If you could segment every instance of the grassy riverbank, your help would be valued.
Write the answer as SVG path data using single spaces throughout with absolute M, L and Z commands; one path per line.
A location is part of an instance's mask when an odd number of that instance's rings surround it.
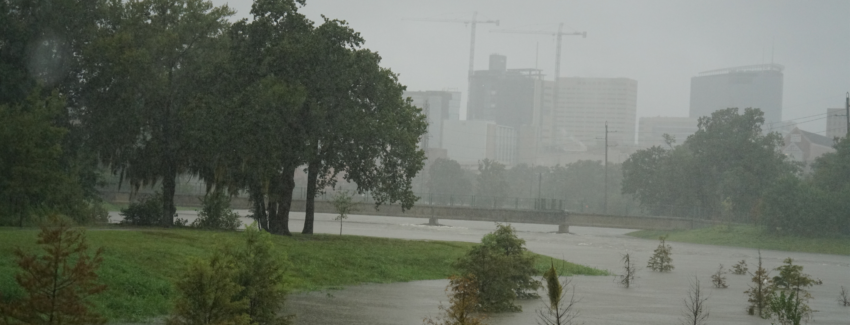
M 242 243 L 241 233 L 177 229 L 166 230 L 151 228 L 120 229 L 110 228 L 87 230 L 87 238 L 91 248 L 105 247 L 104 262 L 99 272 L 100 278 L 110 288 L 95 300 L 100 310 L 112 321 L 138 321 L 168 313 L 175 293 L 173 283 L 182 272 L 189 257 L 208 257 L 217 245 L 233 245 Z M 279 258 L 290 260 L 288 285 L 293 292 L 336 288 L 361 283 L 384 283 L 445 278 L 452 273 L 451 264 L 472 247 L 473 243 L 405 240 L 366 237 L 325 235 L 296 235 L 292 237 L 273 236 Z M 20 294 L 13 277 L 18 271 L 12 251 L 19 246 L 28 251 L 35 251 L 37 229 L 0 228 L 0 294 L 15 296 Z M 605 275 L 605 271 L 565 262 L 563 271 L 570 274 Z M 550 258 L 538 258 L 537 267 L 542 274 L 549 264 Z
M 669 234 L 668 241 L 725 246 L 741 247 L 759 249 L 787 251 L 844 255 L 850 255 L 850 237 L 834 237 L 816 238 L 793 236 L 770 234 L 755 226 L 736 225 L 728 229 L 721 226 L 689 230 L 668 231 L 644 230 L 628 233 L 629 236 L 648 239 L 656 239 L 660 236 Z

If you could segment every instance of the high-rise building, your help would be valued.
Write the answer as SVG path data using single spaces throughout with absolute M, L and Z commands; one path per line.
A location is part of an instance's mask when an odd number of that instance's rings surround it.
M 826 131 L 826 135 L 829 139 L 833 139 L 836 137 L 840 137 L 842 138 L 847 136 L 847 117 L 846 108 L 827 108 Z
M 648 148 L 654 146 L 660 146 L 665 147 L 666 143 L 663 135 L 668 134 L 674 137 L 676 145 L 682 144 L 687 138 L 698 130 L 698 122 L 696 118 L 684 117 L 642 117 L 639 119 L 638 138 L 638 143 L 640 148 Z
M 615 142 L 627 145 L 633 145 L 635 141 L 637 86 L 637 80 L 625 78 L 589 78 L 569 77 L 560 79 L 559 86 L 558 102 L 553 112 L 546 110 L 546 104 L 542 115 L 544 121 L 543 142 L 549 145 L 553 150 L 558 151 L 561 146 L 577 142 L 594 144 L 604 139 L 606 122 L 609 130 L 609 142 Z
M 454 91 L 405 91 L 403 97 L 410 97 L 415 106 L 422 108 L 428 119 L 428 124 L 427 134 L 424 136 L 420 145 L 423 148 L 444 148 L 442 136 L 443 121 L 448 120 L 459 120 L 460 96 L 460 92 Z
M 448 121 L 444 121 L 443 135 L 444 143 L 448 158 L 458 161 L 462 165 L 472 168 L 485 158 L 497 161 L 510 167 L 516 163 L 517 151 L 517 132 L 512 127 L 497 124 L 491 121 L 473 121 L 469 120 L 459 121 Z
M 476 70 L 471 78 L 469 111 L 467 113 L 467 120 L 492 121 L 499 125 L 511 126 L 515 131 L 524 125 L 533 125 L 536 93 L 535 86 L 542 78 L 541 70 L 535 69 L 507 69 L 506 56 L 494 54 L 490 56 L 489 70 Z
M 694 118 L 710 116 L 713 111 L 734 107 L 741 109 L 748 108 L 759 108 L 764 112 L 765 124 L 767 128 L 782 121 L 783 72 L 784 66 L 777 64 L 762 64 L 705 71 L 691 79 L 690 112 L 689 117 Z

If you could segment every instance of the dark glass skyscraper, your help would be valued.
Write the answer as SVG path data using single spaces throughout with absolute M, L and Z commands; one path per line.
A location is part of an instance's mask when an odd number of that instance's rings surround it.
M 761 109 L 764 113 L 765 121 L 765 128 L 769 128 L 771 124 L 776 124 L 782 121 L 783 73 L 784 67 L 778 64 L 762 64 L 706 71 L 691 79 L 690 110 L 690 118 L 698 118 L 704 116 L 710 116 L 713 111 L 732 107 L 736 107 L 742 110 L 749 107 Z

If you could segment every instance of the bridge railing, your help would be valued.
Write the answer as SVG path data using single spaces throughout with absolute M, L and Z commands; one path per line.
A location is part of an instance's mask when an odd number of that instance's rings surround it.
M 649 206 L 641 205 L 636 202 L 629 204 L 609 204 L 608 210 L 603 208 L 601 202 L 597 204 L 592 204 L 580 199 L 569 200 L 548 198 L 503 197 L 467 194 L 456 194 L 417 192 L 415 195 L 419 198 L 415 205 L 472 207 L 479 208 L 523 210 L 553 210 L 600 214 L 605 214 L 629 216 L 657 216 L 680 217 L 702 219 L 712 219 L 716 216 L 710 215 L 698 207 L 671 205 L 659 205 Z M 206 192 L 206 186 L 201 182 L 188 177 L 178 179 L 176 190 L 176 195 L 203 196 Z M 374 203 L 374 199 L 370 193 L 358 194 L 351 188 L 327 189 L 315 197 L 317 201 L 331 201 L 338 191 L 343 190 L 349 191 L 357 202 Z M 133 190 L 126 182 L 119 188 L 116 179 L 99 188 L 106 193 L 127 193 Z M 295 187 L 293 193 L 293 200 L 306 200 L 307 187 Z M 152 193 L 159 188 L 139 188 L 137 193 L 143 196 Z M 247 193 L 242 192 L 237 196 L 248 199 Z

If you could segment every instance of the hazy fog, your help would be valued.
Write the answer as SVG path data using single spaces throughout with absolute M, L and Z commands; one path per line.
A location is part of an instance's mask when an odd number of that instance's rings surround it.
M 688 114 L 690 78 L 702 71 L 744 65 L 774 62 L 785 65 L 783 119 L 788 120 L 825 112 L 826 107 L 842 107 L 850 79 L 850 1 L 596 1 L 553 1 L 364 0 L 308 0 L 302 11 L 315 21 L 321 21 L 321 15 L 346 20 L 365 37 L 367 47 L 382 53 L 384 65 L 401 74 L 401 81 L 412 90 L 438 90 L 455 87 L 463 92 L 462 118 L 465 112 L 470 29 L 462 23 L 436 23 L 403 20 L 414 18 L 450 19 L 471 19 L 473 11 L 478 11 L 480 19 L 500 19 L 501 26 L 479 25 L 475 58 L 476 69 L 486 69 L 488 55 L 495 52 L 508 55 L 508 68 L 535 67 L 536 47 L 539 43 L 538 67 L 544 70 L 550 80 L 554 70 L 554 36 L 489 33 L 493 29 L 557 30 L 558 22 L 564 22 L 566 31 L 588 31 L 588 38 L 564 37 L 561 76 L 602 77 L 626 77 L 638 80 L 637 116 L 684 116 Z M 217 4 L 230 3 L 240 18 L 248 16 L 252 0 L 212 0 Z M 825 121 L 821 119 L 799 125 L 806 130 L 823 134 Z

